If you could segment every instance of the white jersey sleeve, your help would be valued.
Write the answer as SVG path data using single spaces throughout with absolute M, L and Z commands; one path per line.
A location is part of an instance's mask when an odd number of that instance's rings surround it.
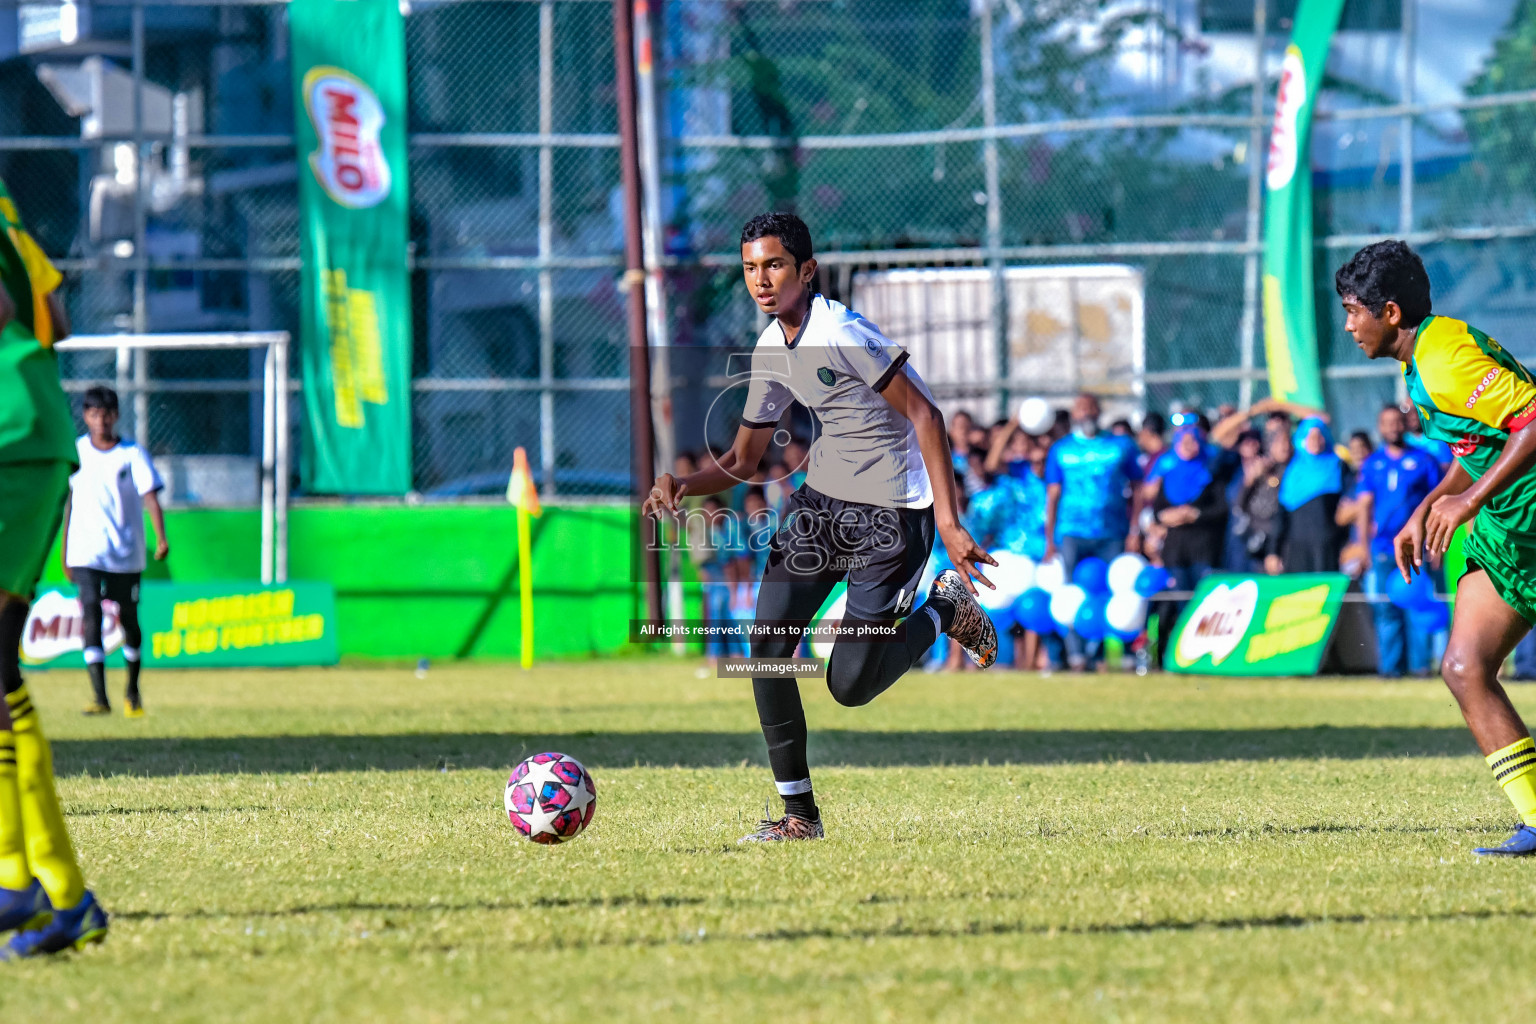
M 147 451 L 143 447 L 136 445 L 131 448 L 129 461 L 134 485 L 141 497 L 162 489 L 164 484 Z
M 833 335 L 837 340 L 831 351 L 842 365 L 838 368 L 856 378 L 878 393 L 883 391 L 908 360 L 908 353 L 897 344 L 882 334 L 876 326 L 866 319 L 859 317 L 842 324 L 841 329 Z
M 752 358 L 752 370 L 742 417 L 742 425 L 752 429 L 776 426 L 795 398 L 788 384 L 788 361 L 782 354 L 778 360 L 769 359 L 762 351 L 754 351 Z

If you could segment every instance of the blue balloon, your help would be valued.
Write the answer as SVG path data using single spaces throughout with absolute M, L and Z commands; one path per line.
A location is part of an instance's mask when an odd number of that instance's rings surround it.
M 1072 580 L 1090 595 L 1108 593 L 1108 564 L 1102 558 L 1090 557 L 1079 562 L 1073 571 Z
M 1160 591 L 1166 589 L 1171 581 L 1171 575 L 1165 569 L 1154 566 L 1148 566 L 1138 575 L 1134 588 L 1136 593 L 1143 597 L 1150 597 Z
M 1015 621 L 1029 631 L 1042 634 L 1055 632 L 1056 625 L 1050 614 L 1050 595 L 1042 589 L 1034 588 L 1024 592 L 1014 603 L 1011 610 Z
M 1418 572 L 1413 575 L 1411 582 L 1405 582 L 1400 573 L 1394 570 L 1387 577 L 1386 596 L 1391 603 L 1406 610 L 1427 609 L 1440 603 L 1436 599 L 1434 581 L 1426 572 Z
M 1107 596 L 1100 594 L 1090 594 L 1084 601 L 1074 619 L 1073 630 L 1084 639 L 1095 641 L 1103 639 L 1109 630 L 1104 616 L 1108 601 Z

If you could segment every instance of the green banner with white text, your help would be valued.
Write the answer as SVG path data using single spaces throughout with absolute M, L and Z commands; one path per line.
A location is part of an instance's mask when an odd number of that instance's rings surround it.
M 146 667 L 205 667 L 329 665 L 338 661 L 334 588 L 329 583 L 309 581 L 267 585 L 253 582 L 189 583 L 146 581 L 140 584 L 138 612 L 142 632 L 141 653 Z M 22 663 L 35 668 L 83 668 L 82 609 L 74 586 L 44 588 L 30 607 L 21 637 Z M 125 634 L 116 602 L 103 602 L 102 638 L 108 666 L 121 665 Z
M 1333 35 L 1345 0 L 1299 0 L 1290 44 L 1284 54 L 1268 153 L 1264 221 L 1263 300 L 1266 351 L 1270 389 L 1275 397 L 1317 407 L 1324 405 L 1318 353 L 1313 286 L 1313 217 L 1310 163 L 1310 133 L 1315 100 Z
M 1349 580 L 1341 573 L 1300 573 L 1275 576 L 1212 575 L 1201 581 L 1178 622 L 1165 652 L 1164 667 L 1171 672 L 1218 675 L 1279 676 L 1316 674 L 1333 631 Z
M 287 9 L 293 51 L 303 266 L 300 354 L 305 388 L 303 487 L 314 494 L 403 494 L 411 489 L 411 300 L 407 261 L 408 201 L 404 24 L 398 0 L 292 0 Z

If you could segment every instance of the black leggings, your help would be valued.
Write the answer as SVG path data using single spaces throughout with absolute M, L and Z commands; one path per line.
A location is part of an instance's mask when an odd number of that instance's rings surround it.
M 83 614 L 82 628 L 83 646 L 87 649 L 103 647 L 103 600 L 112 600 L 118 605 L 120 622 L 124 631 L 124 647 L 137 651 L 141 647 L 142 634 L 138 616 L 138 605 L 140 573 L 116 573 L 93 569 L 73 568 L 72 574 L 79 591 Z
M 827 669 L 827 686 L 835 700 L 846 707 L 866 705 L 901 677 L 933 644 L 939 632 L 930 614 L 920 610 L 903 621 L 896 639 L 857 640 L 844 636 L 836 641 Z M 799 644 L 799 632 L 807 626 L 835 585 L 836 580 L 811 580 L 794 576 L 782 562 L 768 568 L 759 591 L 756 620 L 758 626 L 796 626 L 791 635 L 764 637 L 757 630 L 750 651 L 754 658 L 791 658 Z M 775 677 L 753 677 L 754 695 L 776 782 L 792 783 L 809 778 L 806 720 L 796 679 Z M 844 628 L 859 626 L 861 620 L 844 618 Z

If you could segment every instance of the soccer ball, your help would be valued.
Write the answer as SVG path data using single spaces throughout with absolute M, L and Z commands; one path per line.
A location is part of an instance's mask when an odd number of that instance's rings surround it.
M 595 810 L 595 784 L 586 769 L 575 759 L 559 752 L 545 752 L 524 759 L 513 771 L 505 788 L 504 801 L 511 825 L 522 835 L 537 843 L 554 844 L 575 838 L 591 823 Z

